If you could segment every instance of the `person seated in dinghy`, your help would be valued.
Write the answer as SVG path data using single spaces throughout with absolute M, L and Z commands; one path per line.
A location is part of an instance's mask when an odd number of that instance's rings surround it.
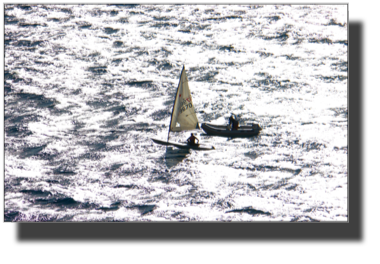
M 191 136 L 187 139 L 187 143 L 191 145 L 195 145 L 199 144 L 199 142 L 198 138 L 195 137 L 193 133 L 191 133 Z M 195 140 L 197 140 L 197 143 L 195 143 Z
M 232 129 L 233 130 L 237 130 L 238 128 L 239 123 L 237 119 L 234 117 L 237 117 L 233 114 L 232 113 L 229 119 L 229 125 Z

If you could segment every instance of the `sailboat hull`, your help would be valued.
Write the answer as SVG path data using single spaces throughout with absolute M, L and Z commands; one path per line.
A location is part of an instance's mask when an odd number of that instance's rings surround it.
M 178 148 L 184 149 L 203 150 L 211 150 L 216 149 L 212 146 L 209 146 L 201 144 L 197 145 L 193 145 L 182 143 L 167 141 L 160 140 L 158 139 L 153 139 L 152 137 L 152 141 L 157 144 L 169 146 L 174 146 Z

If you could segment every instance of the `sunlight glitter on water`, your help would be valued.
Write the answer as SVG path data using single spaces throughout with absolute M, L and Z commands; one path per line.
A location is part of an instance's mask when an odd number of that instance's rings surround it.
M 187 220 L 202 221 L 264 221 L 342 220 L 347 213 L 347 131 L 347 44 L 346 6 L 237 6 L 207 5 L 177 6 L 163 5 L 126 7 L 107 5 L 32 6 L 29 12 L 17 7 L 6 9 L 7 15 L 13 19 L 23 18 L 24 25 L 6 23 L 6 39 L 5 60 L 9 74 L 6 81 L 10 91 L 5 97 L 6 133 L 6 181 L 10 189 L 5 198 L 19 205 L 30 196 L 27 191 L 45 189 L 53 193 L 51 200 L 34 193 L 46 207 L 28 202 L 28 206 L 39 209 L 29 211 L 28 219 L 44 214 L 72 221 L 146 221 Z M 242 124 L 260 123 L 263 129 L 259 137 L 235 139 L 208 136 L 201 130 L 196 131 L 202 143 L 215 146 L 216 150 L 208 152 L 183 152 L 154 144 L 150 138 L 167 138 L 171 110 L 180 71 L 184 64 L 189 78 L 189 84 L 199 122 L 226 124 L 231 113 L 237 114 Z M 189 133 L 170 133 L 170 140 L 184 142 Z M 66 204 L 69 208 L 66 215 L 54 209 Z M 27 181 L 21 178 L 32 175 L 39 181 Z M 22 185 L 12 185 L 12 181 L 20 181 Z M 14 195 L 24 190 L 23 195 Z M 9 210 L 14 206 L 7 203 Z

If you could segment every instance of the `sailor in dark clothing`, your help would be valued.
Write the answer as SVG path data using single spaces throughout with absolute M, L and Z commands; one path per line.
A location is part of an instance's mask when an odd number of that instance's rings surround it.
M 193 133 L 191 133 L 191 136 L 187 139 L 187 143 L 192 145 L 199 144 L 199 142 L 198 138 L 195 137 Z M 195 143 L 195 140 L 197 140 L 197 143 Z
M 235 120 L 233 115 L 232 114 L 229 118 L 229 124 L 232 128 L 233 126 L 234 120 Z
M 231 126 L 232 130 L 237 130 L 238 128 L 238 120 L 236 120 L 234 114 L 232 114 L 229 119 L 229 125 Z
M 239 121 L 237 120 L 235 120 L 233 126 L 232 130 L 238 130 L 239 125 Z

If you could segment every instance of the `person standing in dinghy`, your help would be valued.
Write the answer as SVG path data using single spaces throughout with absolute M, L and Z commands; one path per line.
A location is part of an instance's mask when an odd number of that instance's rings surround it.
M 191 136 L 187 139 L 187 143 L 191 145 L 195 145 L 200 143 L 199 142 L 198 138 L 195 137 L 193 133 L 191 133 Z M 197 140 L 197 143 L 195 143 L 195 140 Z
M 239 123 L 237 119 L 235 119 L 235 115 L 233 114 L 232 113 L 229 119 L 229 126 L 230 126 L 232 130 L 237 130 L 238 128 Z

